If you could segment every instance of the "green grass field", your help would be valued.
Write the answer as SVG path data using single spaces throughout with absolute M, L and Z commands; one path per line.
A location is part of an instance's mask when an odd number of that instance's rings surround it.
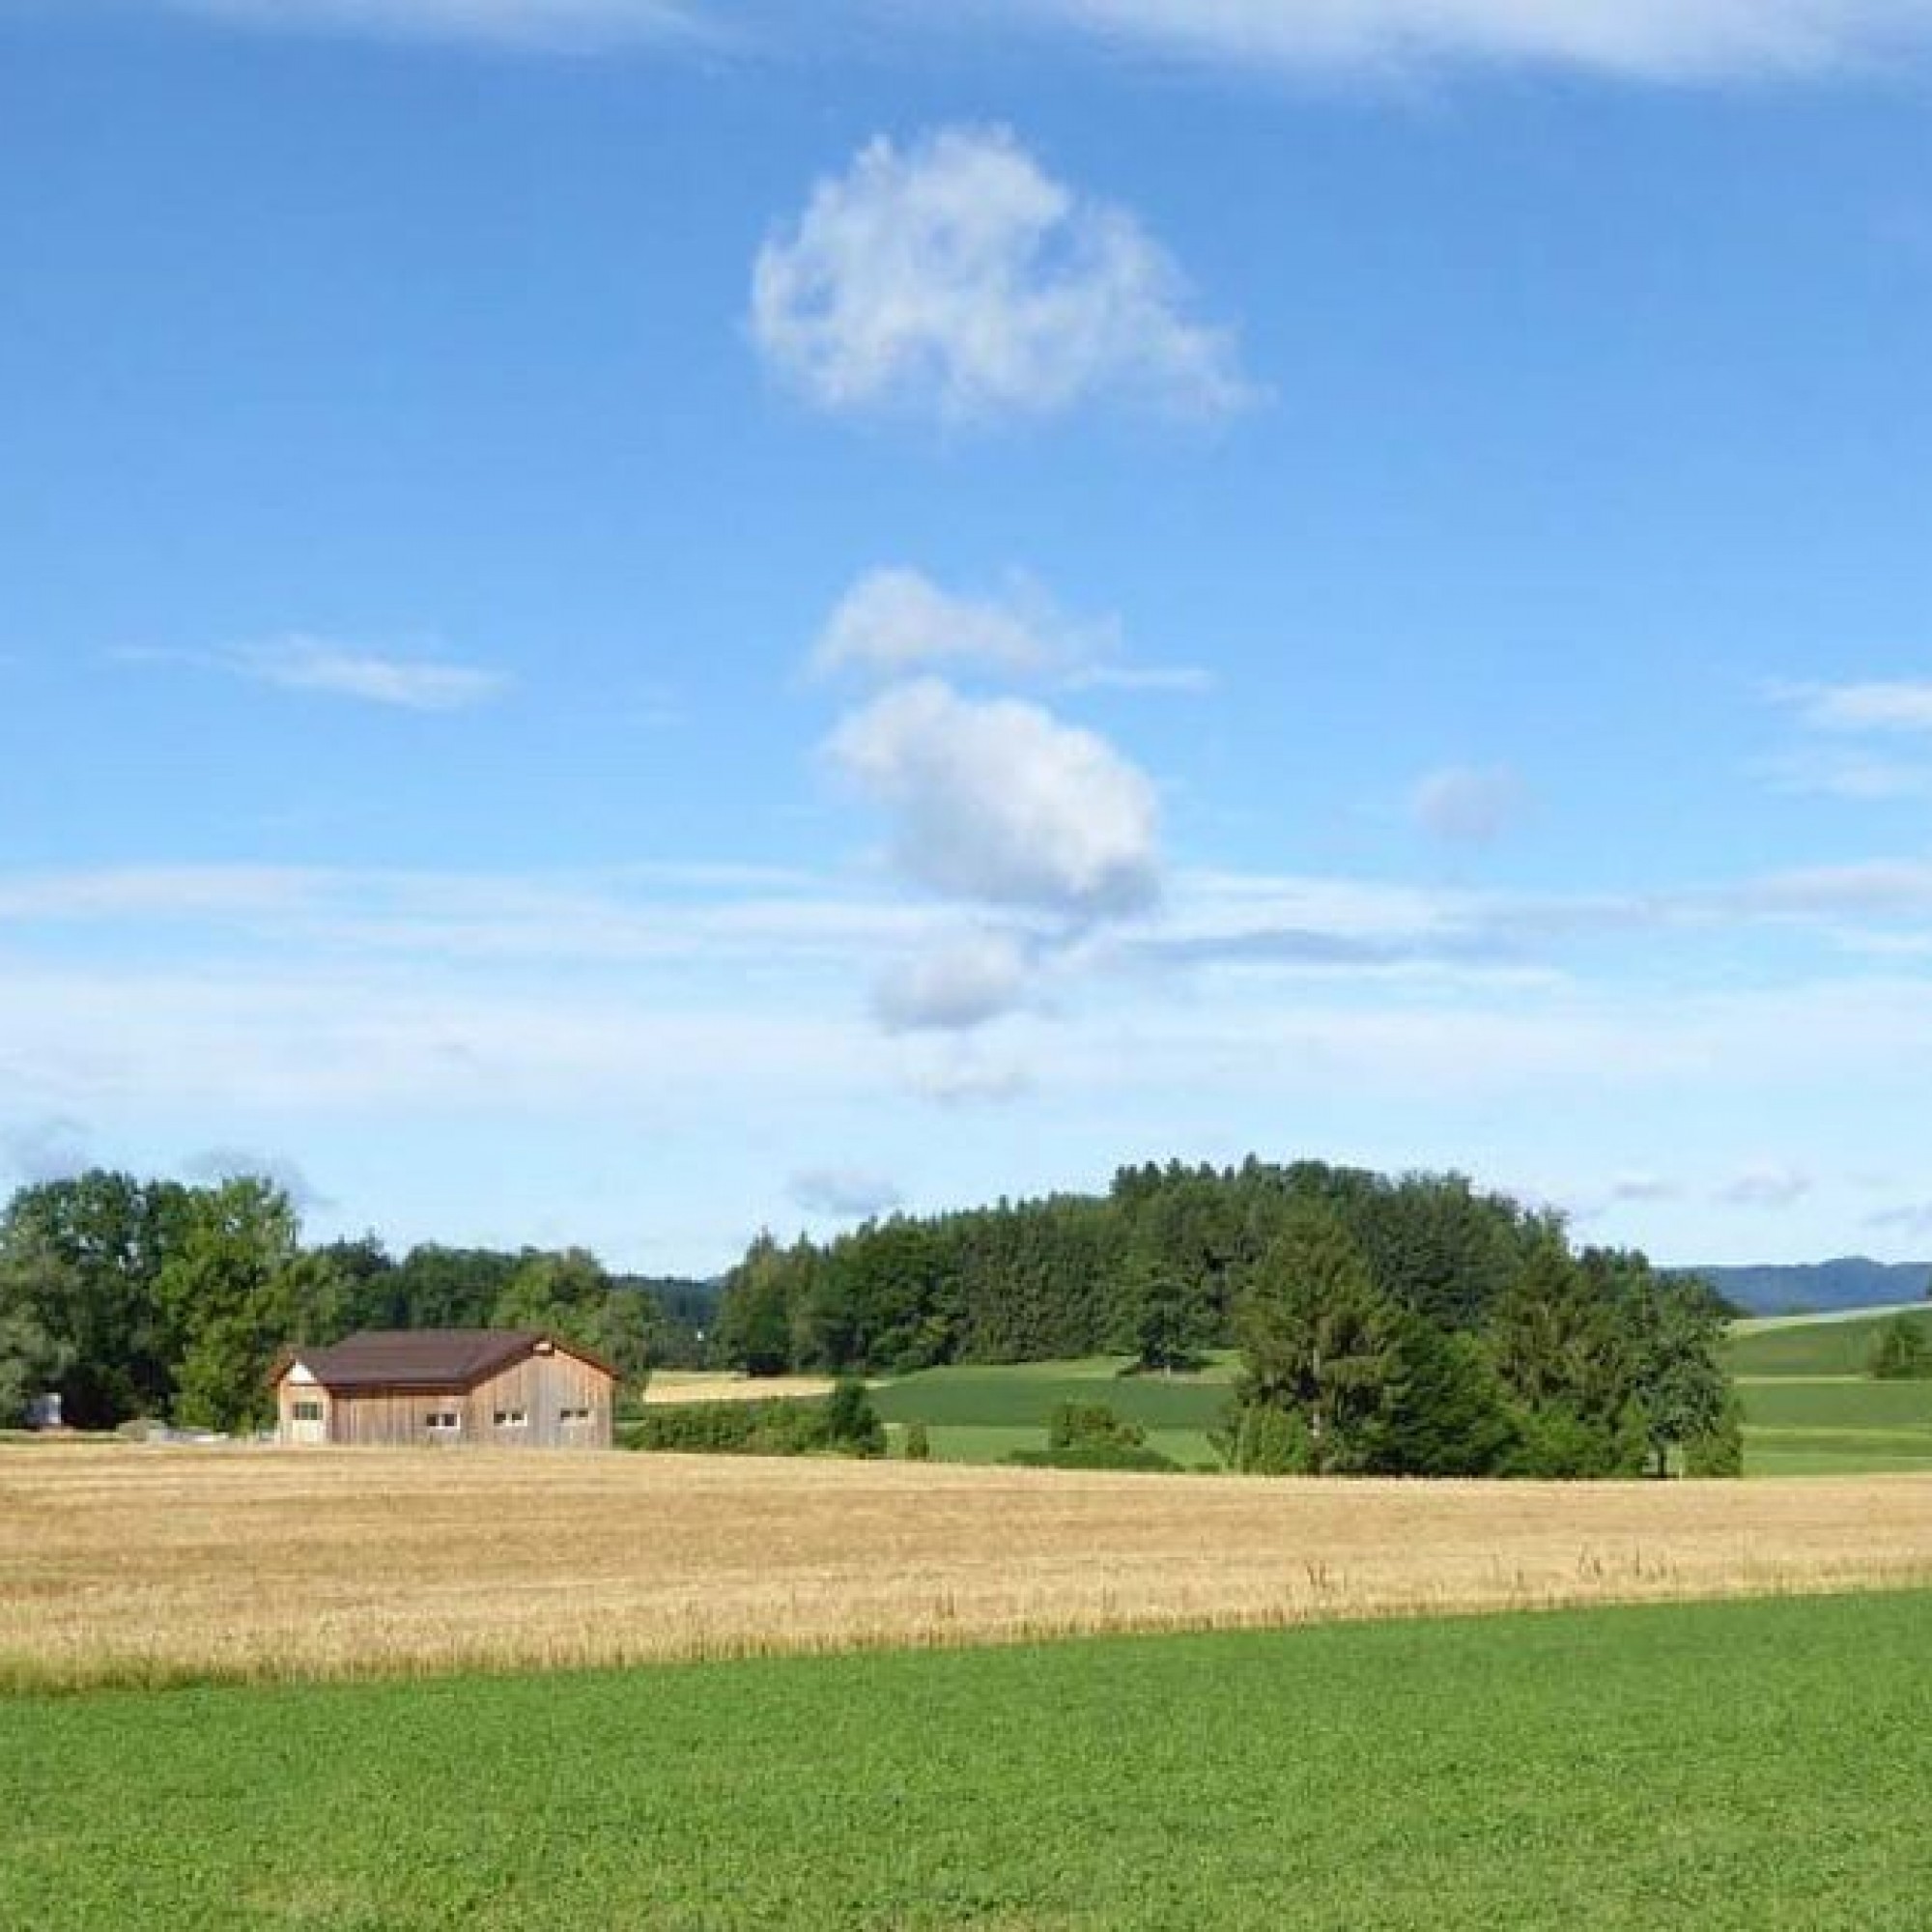
M 1873 1382 L 1862 1374 L 1882 1316 L 1789 1318 L 1739 1324 L 1728 1350 L 1744 1405 L 1748 1475 L 1881 1472 L 1932 1468 L 1932 1382 Z M 874 1403 L 895 1433 L 914 1420 L 926 1424 L 933 1455 L 944 1462 L 999 1463 L 1015 1450 L 1041 1447 L 1051 1410 L 1062 1402 L 1103 1403 L 1148 1430 L 1149 1445 L 1188 1468 L 1215 1462 L 1207 1436 L 1226 1403 L 1236 1369 L 1232 1355 L 1221 1355 L 1197 1377 L 1122 1376 L 1123 1357 L 932 1370 L 877 1386 Z M 1932 1306 L 1911 1312 L 1932 1328 Z
M 1732 1374 L 1742 1378 L 1861 1377 L 1865 1373 L 1880 1326 L 1895 1313 L 1905 1312 L 1932 1337 L 1932 1304 L 1920 1304 L 1906 1309 L 1870 1312 L 1848 1316 L 1784 1317 L 1741 1321 L 1733 1326 L 1727 1360 Z
M 925 1423 L 937 1460 L 982 1463 L 999 1462 L 1013 1450 L 1042 1448 L 1051 1411 L 1063 1402 L 1101 1403 L 1149 1431 L 1149 1445 L 1187 1467 L 1214 1461 L 1207 1436 L 1229 1399 L 1235 1369 L 1232 1357 L 1218 1357 L 1197 1376 L 1122 1375 L 1128 1357 L 1096 1358 L 1003 1366 L 947 1367 L 903 1378 L 874 1389 L 874 1404 L 888 1424 Z
M 11 1699 L 0 1707 L 0 1923 L 49 1932 L 317 1926 L 342 1932 L 609 1927 L 1392 1928 L 1920 1928 L 1932 1889 L 1932 1677 L 1923 1668 L 1932 1596 L 1905 1595 L 1327 1628 L 1275 1634 L 1090 1641 L 1040 1648 L 684 1666 L 619 1674 Z
M 1750 1475 L 1844 1474 L 1932 1469 L 1932 1381 L 1873 1381 L 1865 1374 L 1880 1325 L 1897 1311 L 1868 1311 L 1847 1316 L 1777 1318 L 1737 1323 L 1728 1349 L 1728 1364 L 1738 1383 L 1746 1419 L 1746 1467 Z M 1905 1310 L 1932 1335 L 1932 1305 Z

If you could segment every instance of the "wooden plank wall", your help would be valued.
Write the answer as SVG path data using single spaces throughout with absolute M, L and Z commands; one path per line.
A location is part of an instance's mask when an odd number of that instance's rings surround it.
M 615 1382 L 607 1373 L 567 1353 L 530 1355 L 463 1395 L 342 1392 L 327 1398 L 328 1440 L 335 1445 L 375 1446 L 610 1448 L 613 1439 Z M 281 1385 L 282 1440 L 289 1440 L 289 1411 L 294 1399 L 320 1395 L 322 1391 Z M 449 1409 L 461 1414 L 461 1429 L 448 1433 L 428 1429 L 427 1416 Z M 496 1416 L 522 1411 L 525 1423 L 497 1425 Z M 564 1410 L 587 1409 L 585 1420 L 563 1422 Z

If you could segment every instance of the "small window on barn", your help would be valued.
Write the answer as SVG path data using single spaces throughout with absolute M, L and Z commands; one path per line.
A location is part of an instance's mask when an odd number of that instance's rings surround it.
M 428 1430 L 439 1433 L 452 1433 L 460 1430 L 461 1422 L 460 1411 L 438 1410 L 429 1412 L 425 1418 L 425 1425 Z
M 527 1413 L 524 1408 L 497 1409 L 494 1419 L 496 1428 L 523 1428 L 527 1426 Z
M 298 1400 L 293 1404 L 291 1412 L 293 1421 L 302 1423 L 321 1422 L 324 1418 L 324 1409 L 321 1402 L 314 1400 Z
M 586 1406 L 563 1407 L 559 1412 L 559 1421 L 566 1424 L 588 1422 L 592 1411 Z

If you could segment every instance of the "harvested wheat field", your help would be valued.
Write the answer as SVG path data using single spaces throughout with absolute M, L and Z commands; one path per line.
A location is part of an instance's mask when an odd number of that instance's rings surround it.
M 1932 1479 L 1914 1476 L 1707 1485 L 1420 1484 L 1118 1475 L 820 1461 L 416 1451 L 202 1451 L 106 1447 L 0 1451 L 0 1686 L 325 1677 L 596 1664 L 736 1654 L 1011 1640 L 1080 1633 L 1273 1626 L 1326 1619 L 1932 1582 Z
M 835 1384 L 830 1378 L 794 1375 L 754 1378 L 722 1371 L 654 1371 L 642 1397 L 646 1406 L 720 1402 L 761 1402 L 770 1400 L 816 1398 L 828 1395 Z

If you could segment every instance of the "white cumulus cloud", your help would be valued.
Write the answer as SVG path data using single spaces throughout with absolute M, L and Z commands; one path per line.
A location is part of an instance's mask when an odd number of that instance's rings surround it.
M 1041 588 L 1025 578 L 1014 578 L 998 594 L 976 596 L 948 592 L 916 569 L 891 567 L 872 570 L 856 581 L 832 613 L 813 650 L 812 665 L 821 673 L 852 669 L 892 678 L 943 665 L 967 666 L 1018 676 L 1036 676 L 1105 658 L 1118 648 L 1121 628 L 1114 619 L 1085 624 L 1066 616 Z
M 1082 193 L 1050 176 L 1007 128 L 951 126 L 900 148 L 882 136 L 863 149 L 843 175 L 819 181 L 797 223 L 769 237 L 753 263 L 751 332 L 771 365 L 815 404 L 836 412 L 895 406 L 954 421 L 1052 414 L 1105 392 L 1188 415 L 1223 415 L 1252 399 L 1229 334 L 1192 319 L 1184 280 L 1171 258 L 1129 211 Z
M 907 876 L 958 898 L 1090 918 L 1134 912 L 1157 897 L 1160 871 L 1158 801 L 1150 779 L 1097 734 L 1065 724 L 1038 705 L 1011 699 L 970 700 L 938 679 L 922 679 L 888 691 L 840 724 L 827 746 L 834 762 L 890 813 L 895 860 Z

